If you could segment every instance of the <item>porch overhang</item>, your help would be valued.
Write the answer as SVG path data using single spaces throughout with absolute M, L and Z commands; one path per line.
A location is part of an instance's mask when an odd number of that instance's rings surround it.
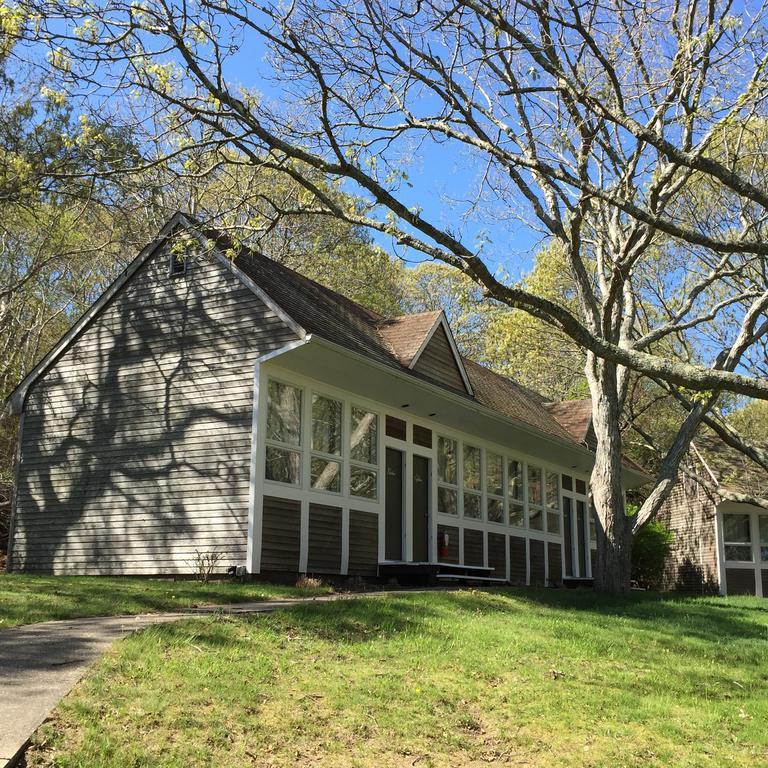
M 370 359 L 314 334 L 308 343 L 282 354 L 274 362 L 287 370 L 361 395 L 395 409 L 406 409 L 413 418 L 441 424 L 450 429 L 476 435 L 513 451 L 518 450 L 532 457 L 557 464 L 578 474 L 588 474 L 593 467 L 594 455 L 587 447 L 545 433 L 525 423 L 503 415 L 467 397 L 457 394 L 388 365 Z M 628 468 L 625 472 L 625 487 L 635 487 L 647 482 L 647 478 Z

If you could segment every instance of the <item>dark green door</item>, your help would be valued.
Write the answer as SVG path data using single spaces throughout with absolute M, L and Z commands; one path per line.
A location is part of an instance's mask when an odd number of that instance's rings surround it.
M 418 455 L 413 455 L 413 561 L 427 562 L 429 558 L 428 544 L 429 536 L 429 489 L 430 483 L 429 472 L 430 464 L 429 459 Z
M 385 509 L 385 560 L 402 560 L 403 516 L 403 453 L 397 449 L 387 448 L 386 453 Z

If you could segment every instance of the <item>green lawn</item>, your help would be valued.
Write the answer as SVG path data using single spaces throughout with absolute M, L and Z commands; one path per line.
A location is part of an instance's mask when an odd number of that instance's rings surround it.
M 148 612 L 173 611 L 200 605 L 315 595 L 330 592 L 329 588 L 306 589 L 261 583 L 246 583 L 228 582 L 201 584 L 195 581 L 173 581 L 168 579 L 41 576 L 0 574 L 0 629 L 12 626 L 56 619 L 106 615 L 136 614 Z
M 27 766 L 147 766 L 188 768 L 192 766 L 311 766 L 321 768 L 370 768 L 516 766 L 767 766 L 768 762 L 768 602 L 747 598 L 688 599 L 643 595 L 626 600 L 600 600 L 590 593 L 534 589 L 379 596 L 352 601 L 305 605 L 269 616 L 204 618 L 148 629 L 117 644 L 58 709 L 53 719 L 39 733 L 27 759 Z

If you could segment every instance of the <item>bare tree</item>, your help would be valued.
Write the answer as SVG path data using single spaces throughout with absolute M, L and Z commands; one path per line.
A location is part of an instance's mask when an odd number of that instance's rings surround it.
M 394 243 L 453 266 L 477 282 L 488 297 L 526 311 L 560 330 L 586 351 L 597 448 L 591 486 L 599 519 L 597 588 L 618 593 L 628 588 L 632 536 L 664 503 L 693 435 L 705 419 L 719 422 L 716 409 L 723 391 L 768 399 L 768 386 L 751 367 L 768 334 L 766 135 L 766 21 L 764 6 L 735 8 L 729 0 L 632 1 L 464 0 L 349 0 L 269 2 L 211 0 L 174 4 L 167 0 L 79 0 L 29 0 L 31 55 L 45 42 L 53 78 L 70 94 L 80 93 L 85 108 L 120 112 L 116 95 L 142 93 L 153 123 L 185 128 L 190 138 L 185 145 L 167 145 L 153 162 L 175 162 L 191 146 L 226 147 L 242 163 L 284 172 L 311 192 L 315 209 L 392 236 Z M 478 169 L 463 198 L 480 200 L 478 214 L 523 218 L 563 251 L 578 300 L 576 311 L 497 276 L 481 251 L 405 202 L 406 166 L 425 141 L 459 147 Z M 653 378 L 685 397 L 686 415 L 663 459 L 651 494 L 635 518 L 626 516 L 621 484 L 622 446 L 619 424 L 631 377 L 636 374 Z M 255 55 L 266 45 L 280 99 L 273 101 L 236 85 L 229 76 L 233 56 Z M 343 208 L 315 182 L 317 172 L 355 185 L 365 204 Z

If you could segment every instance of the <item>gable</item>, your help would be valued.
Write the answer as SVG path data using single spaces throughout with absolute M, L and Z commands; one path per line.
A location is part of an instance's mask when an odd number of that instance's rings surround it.
M 230 273 L 228 278 L 238 284 L 240 288 L 267 308 L 280 321 L 281 325 L 300 338 L 305 337 L 305 331 L 268 295 L 246 275 L 236 268 L 218 249 L 209 247 L 209 243 L 196 232 L 190 220 L 178 212 L 164 226 L 153 242 L 146 246 L 130 264 L 18 385 L 6 401 L 6 410 L 13 415 L 21 413 L 30 389 L 39 378 L 43 377 L 72 346 L 77 343 L 84 334 L 89 333 L 94 324 L 109 324 L 102 318 L 108 310 L 122 312 L 120 305 L 125 293 L 136 290 L 138 277 L 146 274 L 148 265 L 154 262 L 159 269 L 156 273 L 153 288 L 163 285 L 170 287 L 174 278 L 168 274 L 170 263 L 169 241 L 182 231 L 187 231 L 198 240 L 208 262 L 214 262 L 218 271 Z M 186 276 L 181 274 L 181 285 L 187 285 Z M 112 308 L 116 302 L 118 309 Z M 198 251 L 196 258 L 201 257 Z
M 443 323 L 439 323 L 435 330 L 421 351 L 416 357 L 410 366 L 412 370 L 440 383 L 462 391 L 468 391 L 463 371 L 459 366 L 456 355 Z

